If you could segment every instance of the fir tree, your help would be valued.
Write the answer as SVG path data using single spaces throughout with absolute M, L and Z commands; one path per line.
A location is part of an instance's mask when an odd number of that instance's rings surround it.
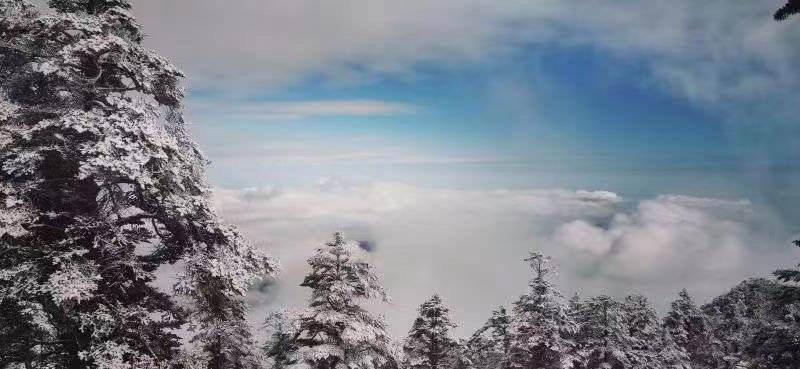
M 295 367 L 323 369 L 346 368 L 377 368 L 394 365 L 394 353 L 382 318 L 373 316 L 360 305 L 362 301 L 375 298 L 388 301 L 387 295 L 371 266 L 363 259 L 363 251 L 351 242 L 346 242 L 341 233 L 336 233 L 332 241 L 317 250 L 316 254 L 308 260 L 311 270 L 300 285 L 311 289 L 309 307 L 295 317 L 283 322 L 281 328 L 276 330 L 277 335 L 273 334 L 272 344 L 267 349 L 267 356 L 273 359 L 277 367 Z
M 454 367 L 457 362 L 459 345 L 450 335 L 450 329 L 456 326 L 449 318 L 449 309 L 443 305 L 439 295 L 434 295 L 431 299 L 423 303 L 418 309 L 419 315 L 415 320 L 403 346 L 404 360 L 407 369 L 441 369 Z
M 299 317 L 297 313 L 286 311 L 281 311 L 270 314 L 265 321 L 265 330 L 270 334 L 264 346 L 265 356 L 271 360 L 271 368 L 276 369 L 282 369 L 288 365 L 291 359 L 290 355 L 296 352 L 298 348 L 296 340 L 296 336 L 299 331 Z
M 707 317 L 696 305 L 686 289 L 682 289 L 679 293 L 678 299 L 672 302 L 669 310 L 663 320 L 663 326 L 666 333 L 669 337 L 680 349 L 684 351 L 692 363 L 694 369 L 715 368 L 719 362 L 719 341 L 712 335 L 710 323 Z
M 204 348 L 210 369 L 255 366 L 242 298 L 252 280 L 274 271 L 274 264 L 247 245 L 235 229 L 222 223 L 213 212 L 203 174 L 205 161 L 187 134 L 181 111 L 183 73 L 152 51 L 141 46 L 142 33 L 124 0 L 55 0 L 50 3 L 58 12 L 41 13 L 24 0 L 0 0 L 0 212 L 0 315 L 18 317 L 0 332 L 0 339 L 17 343 L 10 361 L 34 367 L 61 367 L 136 368 L 163 367 L 176 358 L 179 339 L 172 331 L 189 320 L 195 328 L 194 342 Z M 191 302 L 187 310 L 179 308 L 173 297 L 153 287 L 154 271 L 162 265 L 180 262 L 186 267 L 175 290 Z
M 634 294 L 625 297 L 621 305 L 621 310 L 626 330 L 625 354 L 630 364 L 629 368 L 644 369 L 663 367 L 664 363 L 662 350 L 665 346 L 664 337 L 656 313 L 644 296 Z
M 576 340 L 580 348 L 581 364 L 577 367 L 588 369 L 625 369 L 632 366 L 626 354 L 627 348 L 627 329 L 621 311 L 621 304 L 610 297 L 605 295 L 584 300 L 574 305 L 577 309 L 573 314 L 580 328 L 576 336 Z
M 532 253 L 530 257 L 525 259 L 530 265 L 534 273 L 534 278 L 530 281 L 528 293 L 520 297 L 514 304 L 510 327 L 510 333 L 509 366 L 515 368 L 570 368 L 577 359 L 577 348 L 572 336 L 577 332 L 577 326 L 563 301 L 563 297 L 558 291 L 546 278 L 553 271 L 549 258 L 537 253 Z
M 510 318 L 507 313 L 505 307 L 501 306 L 496 310 L 492 312 L 492 315 L 484 325 L 474 333 L 466 344 L 472 364 L 477 368 L 494 369 L 505 369 L 509 368 L 508 360 L 511 344 L 511 338 L 509 330 Z
M 662 334 L 659 351 L 660 360 L 663 368 L 668 369 L 690 369 L 695 368 L 686 350 L 682 347 L 678 346 L 670 334 L 666 330 L 662 330 Z
M 461 339 L 457 339 L 455 348 L 452 355 L 453 359 L 452 360 L 453 364 L 450 366 L 454 369 L 482 369 L 487 367 L 482 366 L 474 361 L 473 360 L 473 356 L 467 340 Z

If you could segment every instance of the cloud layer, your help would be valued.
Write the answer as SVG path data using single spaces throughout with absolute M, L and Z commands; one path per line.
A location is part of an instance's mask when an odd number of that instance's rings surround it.
M 501 6 L 486 0 L 407 1 L 403 2 L 345 0 L 334 3 L 316 0 L 284 1 L 243 0 L 232 3 L 204 0 L 178 0 L 169 2 L 145 0 L 137 2 L 136 11 L 149 34 L 148 43 L 189 70 L 193 83 L 201 86 L 283 86 L 316 77 L 345 82 L 357 82 L 378 75 L 412 76 L 418 65 L 426 64 L 454 66 L 490 63 L 523 47 L 586 47 L 614 55 L 629 65 L 641 64 L 650 74 L 649 82 L 696 102 L 724 108 L 748 108 L 740 104 L 747 102 L 771 110 L 796 104 L 798 79 L 795 66 L 800 62 L 800 28 L 791 22 L 779 23 L 772 21 L 771 13 L 782 1 L 695 1 L 645 2 L 633 0 L 567 0 L 507 1 Z
M 285 272 L 278 284 L 269 288 L 269 294 L 254 292 L 250 300 L 259 306 L 253 314 L 256 321 L 268 311 L 282 305 L 302 306 L 308 293 L 298 286 L 306 270 L 305 259 L 336 230 L 343 230 L 353 239 L 370 242 L 373 259 L 395 301 L 389 306 L 375 307 L 388 316 L 394 334 L 403 335 L 414 316 L 417 305 L 430 295 L 439 292 L 451 307 L 456 319 L 464 324 L 459 332 L 465 334 L 480 324 L 495 305 L 508 303 L 525 290 L 529 275 L 521 259 L 532 249 L 554 256 L 560 268 L 557 282 L 568 295 L 578 290 L 585 295 L 644 293 L 661 307 L 673 298 L 677 290 L 686 286 L 701 299 L 720 293 L 747 276 L 764 275 L 791 258 L 792 249 L 785 244 L 788 238 L 749 202 L 667 195 L 630 204 L 617 194 L 601 191 L 538 190 L 462 190 L 426 188 L 394 183 L 378 183 L 367 185 L 345 185 L 329 181 L 307 188 L 219 190 L 216 196 L 218 210 L 226 219 L 240 225 L 249 238 L 281 259 Z

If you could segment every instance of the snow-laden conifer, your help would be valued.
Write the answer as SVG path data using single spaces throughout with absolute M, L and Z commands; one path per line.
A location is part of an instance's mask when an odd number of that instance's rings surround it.
M 523 295 L 514 303 L 510 326 L 510 345 L 508 361 L 511 368 L 571 368 L 575 362 L 579 360 L 576 344 L 573 338 L 578 329 L 559 291 L 546 277 L 553 272 L 553 267 L 549 258 L 539 253 L 531 253 L 530 257 L 525 259 L 533 270 L 533 277 L 530 282 L 528 293 Z
M 233 228 L 219 221 L 209 201 L 210 191 L 204 180 L 204 159 L 187 134 L 181 111 L 183 73 L 153 51 L 141 46 L 142 32 L 132 15 L 127 0 L 54 0 L 50 3 L 56 11 L 41 12 L 24 0 L 0 0 L 0 195 L 0 308 L 16 317 L 14 324 L 33 326 L 24 337 L 11 337 L 13 342 L 26 342 L 15 347 L 11 361 L 42 368 L 55 367 L 141 368 L 163 367 L 176 357 L 178 339 L 171 329 L 183 326 L 188 317 L 195 330 L 194 342 L 204 348 L 211 368 L 251 367 L 250 335 L 244 320 L 246 308 L 241 298 L 253 280 L 275 270 L 273 262 L 253 250 Z M 191 302 L 186 310 L 179 308 L 173 297 L 153 287 L 154 273 L 161 265 L 179 262 L 186 267 L 175 290 Z
M 280 314 L 271 316 L 267 321 L 272 327 L 272 337 L 266 348 L 267 356 L 271 358 L 275 367 L 330 369 L 358 368 L 362 369 L 379 368 L 394 365 L 395 354 L 382 317 L 373 315 L 360 305 L 371 298 L 388 302 L 388 297 L 373 269 L 366 260 L 364 251 L 352 242 L 347 242 L 341 233 L 335 233 L 333 240 L 317 250 L 314 256 L 307 260 L 311 270 L 300 285 L 312 290 L 308 308 L 297 314 Z
M 629 369 L 648 369 L 665 367 L 664 352 L 661 351 L 665 348 L 665 338 L 660 323 L 655 311 L 643 295 L 634 294 L 625 297 L 621 304 L 621 312 L 626 330 L 625 353 L 630 363 Z
M 626 354 L 627 348 L 627 329 L 621 311 L 621 304 L 608 296 L 602 295 L 600 296 L 573 302 L 573 305 L 576 309 L 572 314 L 580 327 L 576 337 L 582 359 L 581 368 L 592 369 L 607 368 L 622 369 L 630 367 L 630 362 Z
M 665 331 L 679 349 L 683 350 L 688 357 L 694 369 L 714 368 L 720 360 L 720 342 L 713 336 L 710 322 L 708 318 L 695 303 L 687 290 L 683 288 L 679 293 L 678 298 L 671 303 L 662 324 Z
M 405 368 L 412 369 L 437 369 L 452 368 L 458 364 L 460 345 L 451 335 L 450 330 L 456 326 L 449 317 L 449 310 L 443 303 L 438 294 L 420 305 L 418 317 L 414 321 L 403 346 Z
M 493 369 L 507 369 L 509 366 L 508 361 L 511 344 L 511 338 L 509 330 L 510 318 L 504 306 L 502 306 L 493 311 L 491 316 L 484 325 L 475 332 L 466 343 L 470 359 L 473 365 L 478 368 Z

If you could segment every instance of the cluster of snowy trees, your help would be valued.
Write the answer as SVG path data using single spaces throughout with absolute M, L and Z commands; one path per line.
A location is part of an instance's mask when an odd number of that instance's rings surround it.
M 607 368 L 612 369 L 635 368 L 703 369 L 766 368 L 800 368 L 800 302 L 797 298 L 797 287 L 766 279 L 748 279 L 727 293 L 702 306 L 697 305 L 686 290 L 681 290 L 663 318 L 659 318 L 644 296 L 630 295 L 618 300 L 606 295 L 582 299 L 577 295 L 566 302 L 545 277 L 548 271 L 547 258 L 533 253 L 530 260 L 534 271 L 529 291 L 515 302 L 510 314 L 502 307 L 494 312 L 486 324 L 469 339 L 461 350 L 475 368 Z
M 703 306 L 698 306 L 686 290 L 681 290 L 664 316 L 660 318 L 644 296 L 634 294 L 619 299 L 608 296 L 565 299 L 548 278 L 553 272 L 550 259 L 535 252 L 526 259 L 532 270 L 528 291 L 517 298 L 510 310 L 503 307 L 493 311 L 486 323 L 467 339 L 455 338 L 451 332 L 455 325 L 449 315 L 449 309 L 437 295 L 422 303 L 406 337 L 398 342 L 389 338 L 383 321 L 363 308 L 361 303 L 374 298 L 386 301 L 386 295 L 359 247 L 336 234 L 333 240 L 323 247 L 308 262 L 311 268 L 302 285 L 311 289 L 308 308 L 300 312 L 283 311 L 269 316 L 266 326 L 270 336 L 263 348 L 264 366 L 273 368 L 456 369 L 692 369 L 787 369 L 800 367 L 800 301 L 797 287 L 780 281 L 799 281 L 799 270 L 777 271 L 779 280 L 749 279 Z
M 685 290 L 661 319 L 643 296 L 574 298 L 566 301 L 549 279 L 552 269 L 549 259 L 535 252 L 526 260 L 533 270 L 529 288 L 508 310 L 500 307 L 470 339 L 453 338 L 449 310 L 438 295 L 423 303 L 406 339 L 396 340 L 388 335 L 385 322 L 363 306 L 370 301 L 388 302 L 388 296 L 359 247 L 337 234 L 308 260 L 310 271 L 301 285 L 311 291 L 306 310 L 282 311 L 267 317 L 267 342 L 257 342 L 246 320 L 247 308 L 243 298 L 254 281 L 275 275 L 278 263 L 250 246 L 233 227 L 219 220 L 210 204 L 210 190 L 204 179 L 205 160 L 188 135 L 182 113 L 182 72 L 142 44 L 143 32 L 131 14 L 129 0 L 50 0 L 45 12 L 25 0 L 0 0 L 0 343 L 0 368 L 209 368 L 213 369 L 284 368 L 352 369 L 671 368 L 800 368 L 800 270 L 776 271 L 777 280 L 751 279 L 703 306 L 697 306 Z M 171 264 L 182 270 L 171 292 L 155 288 L 156 272 Z

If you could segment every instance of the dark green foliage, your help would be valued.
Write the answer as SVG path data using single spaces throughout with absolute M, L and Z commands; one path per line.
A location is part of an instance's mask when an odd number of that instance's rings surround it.
M 800 0 L 788 0 L 786 4 L 777 10 L 774 14 L 774 19 L 778 21 L 784 20 L 795 14 L 800 13 Z

